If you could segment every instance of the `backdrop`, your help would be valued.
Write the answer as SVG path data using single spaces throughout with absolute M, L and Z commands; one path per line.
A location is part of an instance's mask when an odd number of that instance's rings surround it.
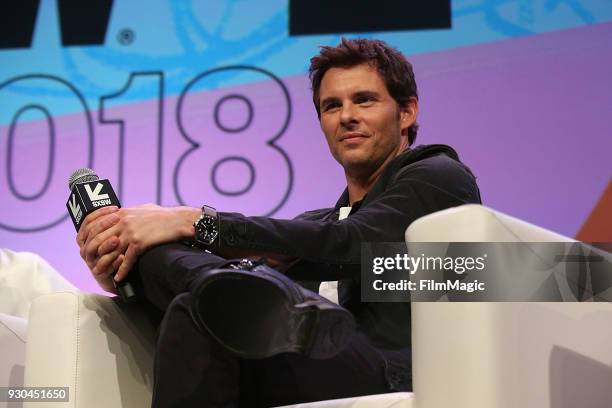
M 343 171 L 330 157 L 314 111 L 306 71 L 319 45 L 336 45 L 342 36 L 383 39 L 401 50 L 413 61 L 420 94 L 420 128 L 417 143 L 444 143 L 452 145 L 477 176 L 485 205 L 568 236 L 575 236 L 604 194 L 611 180 L 612 116 L 612 3 L 608 0 L 482 0 L 432 1 L 430 5 L 416 6 L 407 1 L 334 1 L 334 7 L 323 1 L 79 1 L 43 0 L 19 2 L 19 7 L 1 6 L 0 56 L 0 246 L 39 253 L 72 282 L 84 290 L 98 290 L 78 254 L 73 226 L 67 216 L 68 176 L 77 168 L 89 166 L 111 181 L 123 204 L 211 205 L 221 210 L 288 218 L 308 209 L 331 206 L 344 188 Z

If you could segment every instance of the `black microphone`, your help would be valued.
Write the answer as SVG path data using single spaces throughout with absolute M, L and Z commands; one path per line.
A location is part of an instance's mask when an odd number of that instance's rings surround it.
M 69 179 L 70 196 L 66 204 L 68 212 L 77 232 L 78 232 L 82 224 L 83 219 L 89 214 L 102 207 L 113 206 L 121 207 L 120 203 L 108 179 L 99 179 L 98 175 L 92 170 L 88 168 L 82 168 L 73 172 Z M 115 287 L 124 301 L 130 301 L 135 299 L 135 293 L 131 284 L 125 279 L 120 282 L 113 281 Z

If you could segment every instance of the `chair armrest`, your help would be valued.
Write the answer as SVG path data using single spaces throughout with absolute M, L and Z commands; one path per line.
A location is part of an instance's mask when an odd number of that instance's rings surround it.
M 560 302 L 554 303 L 498 302 L 415 302 L 412 306 L 413 385 L 418 408 L 486 408 L 589 407 L 612 406 L 612 346 L 612 304 L 607 302 Z M 411 224 L 405 234 L 407 242 L 562 242 L 571 239 L 483 206 L 467 205 L 427 215 Z M 599 279 L 608 279 L 602 272 Z
M 139 306 L 126 304 L 117 299 L 93 294 L 61 292 L 42 296 L 34 300 L 30 312 L 26 350 L 25 386 L 38 386 L 69 387 L 70 401 L 62 404 L 54 403 L 53 406 L 85 408 L 110 407 L 150 407 L 153 381 L 153 365 L 155 330 Z M 24 407 L 40 407 L 40 403 L 25 403 Z
M 27 321 L 21 318 L 0 313 L 0 387 L 19 387 L 23 386 L 26 336 L 27 325 Z M 9 403 L 0 401 L 0 408 L 10 407 Z

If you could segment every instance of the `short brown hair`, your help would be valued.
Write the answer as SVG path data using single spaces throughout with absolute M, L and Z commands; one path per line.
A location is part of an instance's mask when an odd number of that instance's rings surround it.
M 335 47 L 322 45 L 320 53 L 312 58 L 309 73 L 313 95 L 313 100 L 319 119 L 321 115 L 319 103 L 320 96 L 319 92 L 322 79 L 326 72 L 331 68 L 338 67 L 347 68 L 366 63 L 375 68 L 385 83 L 388 92 L 399 105 L 403 106 L 413 97 L 418 100 L 417 87 L 412 66 L 402 53 L 396 49 L 379 40 L 359 39 L 342 39 L 341 43 Z M 417 137 L 418 125 L 416 121 L 408 130 L 408 141 L 411 146 Z

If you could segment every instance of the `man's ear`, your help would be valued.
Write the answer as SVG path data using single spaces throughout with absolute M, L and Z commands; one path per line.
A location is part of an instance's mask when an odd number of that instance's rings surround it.
M 400 123 L 402 134 L 404 134 L 410 126 L 411 126 L 416 122 L 418 113 L 418 102 L 417 98 L 413 96 L 414 97 L 410 97 L 408 101 L 402 105 L 399 106 L 400 110 Z

